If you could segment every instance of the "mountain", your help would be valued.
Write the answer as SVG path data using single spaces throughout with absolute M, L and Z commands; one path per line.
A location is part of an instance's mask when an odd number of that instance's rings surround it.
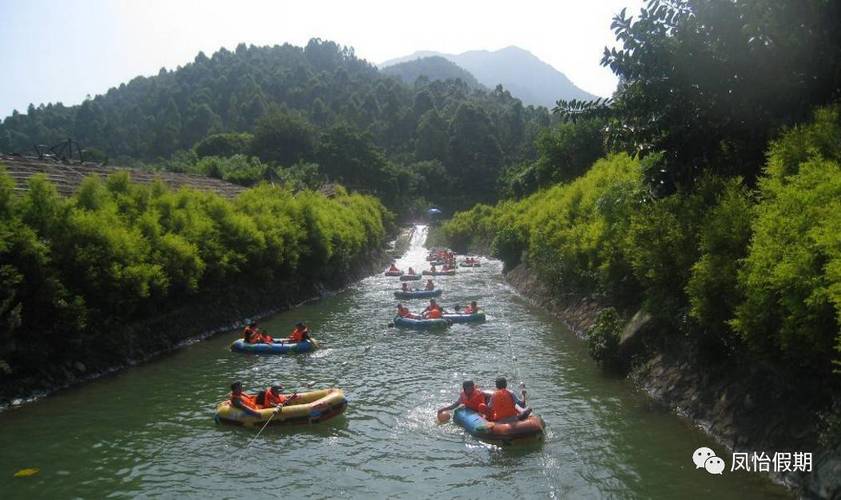
M 466 73 L 443 60 L 420 61 L 413 66 L 456 69 L 459 79 L 402 82 L 401 78 L 385 74 L 347 48 L 330 41 L 312 39 L 304 48 L 290 45 L 258 47 L 241 44 L 233 51 L 222 49 L 208 57 L 200 52 L 193 61 L 172 70 L 163 69 L 155 76 L 140 76 L 72 107 L 57 103 L 30 105 L 25 113 L 14 112 L 0 123 L 0 152 L 28 152 L 35 145 L 52 145 L 71 138 L 85 146 L 89 154 L 123 164 L 149 163 L 176 171 L 206 171 L 248 182 L 259 180 L 253 174 L 263 168 L 245 157 L 233 158 L 236 154 L 247 155 L 285 171 L 304 162 L 307 169 L 348 187 L 379 195 L 387 202 L 406 207 L 411 196 L 447 208 L 465 208 L 477 202 L 495 202 L 496 180 L 505 166 L 535 159 L 535 137 L 553 120 L 545 108 L 526 107 L 509 93 L 470 87 Z M 232 157 L 227 163 L 198 165 L 196 146 L 211 156 Z M 405 74 L 415 70 L 408 64 Z
M 481 86 L 477 79 L 470 73 L 458 65 L 441 56 L 432 56 L 428 57 L 420 57 L 416 59 L 394 64 L 380 70 L 385 74 L 398 77 L 405 83 L 412 85 L 419 77 L 424 76 L 431 80 L 439 80 L 460 79 L 466 83 L 470 88 L 480 88 Z
M 407 56 L 386 61 L 379 65 L 384 69 L 392 66 L 421 58 L 436 56 L 442 57 L 456 64 L 474 76 L 483 85 L 493 89 L 499 83 L 526 104 L 553 107 L 558 99 L 594 99 L 598 97 L 579 88 L 562 73 L 524 49 L 513 46 L 490 52 L 483 50 L 465 52 L 460 54 L 449 54 L 427 51 L 419 51 Z

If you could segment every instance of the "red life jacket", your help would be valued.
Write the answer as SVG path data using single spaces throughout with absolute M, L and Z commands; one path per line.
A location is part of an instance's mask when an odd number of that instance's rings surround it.
M 491 414 L 489 419 L 492 421 L 496 421 L 511 417 L 518 415 L 515 405 L 514 397 L 508 389 L 497 389 L 491 397 Z
M 464 391 L 461 392 L 460 401 L 464 406 L 485 415 L 487 411 L 484 394 L 477 388 L 474 389 L 469 398 Z

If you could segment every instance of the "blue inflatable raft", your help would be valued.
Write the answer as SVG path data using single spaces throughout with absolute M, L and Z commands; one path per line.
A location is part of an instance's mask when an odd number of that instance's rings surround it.
M 469 314 L 447 313 L 443 314 L 443 318 L 453 323 L 473 323 L 484 322 L 486 321 L 486 317 L 484 312 L 480 311 L 480 312 L 473 314 Z
M 394 325 L 398 327 L 420 330 L 439 329 L 446 329 L 450 324 L 447 320 L 441 319 L 413 319 L 396 316 L 393 321 Z
M 231 344 L 230 349 L 235 352 L 254 354 L 274 354 L 303 353 L 310 352 L 318 348 L 318 344 L 317 340 L 305 341 L 294 343 L 277 339 L 271 344 L 260 343 L 258 344 L 251 344 L 246 342 L 242 339 L 238 339 Z
M 453 421 L 462 427 L 470 434 L 480 439 L 492 441 L 510 441 L 519 439 L 534 438 L 542 436 L 544 432 L 544 422 L 539 416 L 531 415 L 524 420 L 517 420 L 506 423 L 490 422 L 477 412 L 465 407 L 460 407 L 453 412 Z

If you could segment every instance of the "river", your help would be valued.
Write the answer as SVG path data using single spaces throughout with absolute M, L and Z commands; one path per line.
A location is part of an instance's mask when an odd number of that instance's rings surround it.
M 231 353 L 227 348 L 238 332 L 217 335 L 150 362 L 0 414 L 0 498 L 96 498 L 171 497 L 258 498 L 402 497 L 475 498 L 686 498 L 743 499 L 791 496 L 759 474 L 725 470 L 720 477 L 695 468 L 690 456 L 700 445 L 725 450 L 681 418 L 655 406 L 625 380 L 604 374 L 587 355 L 586 346 L 550 316 L 533 307 L 502 280 L 500 262 L 492 260 L 475 269 L 460 269 L 455 277 L 438 277 L 444 307 L 474 299 L 488 312 L 487 324 L 453 326 L 449 331 L 414 333 L 386 327 L 394 310 L 397 279 L 378 276 L 366 278 L 338 294 L 267 319 L 260 325 L 274 335 L 286 335 L 296 321 L 304 320 L 325 347 L 308 356 L 253 356 Z M 469 377 L 488 389 L 498 375 L 508 376 L 511 388 L 524 381 L 529 391 L 529 404 L 547 423 L 543 442 L 501 447 L 477 441 L 452 423 L 437 424 L 434 410 L 455 400 L 462 380 Z M 214 424 L 213 410 L 235 379 L 252 391 L 278 380 L 289 388 L 343 387 L 350 404 L 344 416 L 317 426 L 290 428 L 269 427 L 248 447 L 257 430 Z M 425 227 L 420 227 L 399 266 L 423 269 Z M 35 476 L 14 479 L 13 474 L 26 466 L 41 469 Z

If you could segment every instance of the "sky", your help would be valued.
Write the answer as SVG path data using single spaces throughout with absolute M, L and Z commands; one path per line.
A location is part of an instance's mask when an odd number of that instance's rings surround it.
M 565 74 L 579 87 L 596 95 L 609 96 L 618 82 L 611 72 L 599 64 L 604 47 L 617 45 L 609 24 L 613 16 L 626 6 L 631 13 L 637 13 L 645 0 L 578 0 L 516 1 L 432 0 L 410 2 L 369 0 L 344 1 L 172 0 L 0 0 L 0 118 L 9 115 L 14 108 L 23 113 L 30 103 L 60 102 L 71 106 L 140 75 L 147 76 L 191 62 L 200 50 L 209 56 L 222 46 L 232 50 L 240 43 L 259 45 L 291 44 L 299 46 L 316 37 L 353 47 L 357 55 L 375 64 L 421 50 L 458 53 L 470 50 L 495 50 L 513 45 L 527 50 Z

